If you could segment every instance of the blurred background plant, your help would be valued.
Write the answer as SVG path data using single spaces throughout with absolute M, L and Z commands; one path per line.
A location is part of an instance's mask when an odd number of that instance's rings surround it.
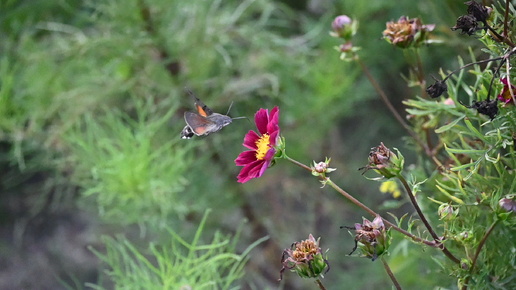
M 249 289 L 314 287 L 310 282 L 287 277 L 278 285 L 281 250 L 311 233 L 322 238 L 322 248 L 330 248 L 332 270 L 324 279 L 329 289 L 340 289 L 344 282 L 355 290 L 390 286 L 389 278 L 374 262 L 347 256 L 353 246 L 354 238 L 338 226 L 355 224 L 364 214 L 337 195 L 330 194 L 313 180 L 301 178 L 303 171 L 280 164 L 250 186 L 236 183 L 237 168 L 233 161 L 241 150 L 242 136 L 254 127 L 243 119 L 208 137 L 180 140 L 184 110 L 193 110 L 192 100 L 183 92 L 189 86 L 209 107 L 222 114 L 233 104 L 230 115 L 252 117 L 258 108 L 281 107 L 281 129 L 289 145 L 289 153 L 307 163 L 332 156 L 332 166 L 339 169 L 331 176 L 363 202 L 383 213 L 389 211 L 399 216 L 412 211 L 405 199 L 380 194 L 379 184 L 361 178 L 356 169 L 364 165 L 370 148 L 382 141 L 405 152 L 407 166 L 422 164 L 422 158 L 402 136 L 406 136 L 354 63 L 341 62 L 332 47 L 340 43 L 328 35 L 334 16 L 345 13 L 361 21 L 354 41 L 366 63 L 400 113 L 404 114 L 403 100 L 415 95 L 399 75 L 411 74 L 403 55 L 380 38 L 387 22 L 406 14 L 436 25 L 432 39 L 443 42 L 420 50 L 422 65 L 427 72 L 458 68 L 464 59 L 483 55 L 479 41 L 456 34 L 449 29 L 465 8 L 461 1 L 380 1 L 327 0 L 167 1 L 163 0 L 49 1 L 8 0 L 0 2 L 0 144 L 1 192 L 0 289 L 43 289 L 80 288 L 87 283 L 108 288 L 121 281 L 109 274 L 136 264 L 147 268 L 132 273 L 148 273 L 167 253 L 154 251 L 151 242 L 161 248 L 196 239 L 208 250 L 223 242 L 216 234 L 236 235 L 241 221 L 247 221 L 234 245 L 220 251 L 247 261 L 243 278 L 235 281 L 240 275 L 227 276 L 228 286 Z M 389 263 L 404 287 L 430 288 L 436 284 L 450 288 L 457 283 L 432 260 L 440 251 L 429 248 L 425 253 L 395 233 Z M 468 102 L 481 99 L 473 97 L 475 74 L 464 73 L 452 81 L 471 94 Z M 438 204 L 424 200 L 423 211 L 437 214 Z M 485 121 L 465 108 L 460 108 L 477 126 Z M 461 127 L 442 128 L 444 135 L 462 132 Z M 504 180 L 513 180 L 514 172 L 503 171 Z M 424 166 L 411 174 L 424 177 Z M 500 185 L 499 194 L 515 187 Z M 207 208 L 212 209 L 208 219 L 202 222 Z M 253 243 L 266 236 L 271 237 L 258 245 Z M 441 106 L 428 111 L 434 117 Z M 424 106 L 440 106 L 434 102 L 424 102 Z M 481 134 L 494 134 L 492 126 Z M 436 184 L 446 192 L 450 185 Z M 88 250 L 88 245 L 97 250 L 98 256 Z M 459 145 L 462 140 L 451 140 L 450 144 Z M 187 242 L 179 244 L 194 249 Z

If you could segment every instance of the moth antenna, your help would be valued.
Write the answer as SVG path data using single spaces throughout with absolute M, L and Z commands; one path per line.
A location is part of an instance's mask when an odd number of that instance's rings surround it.
M 227 111 L 226 116 L 228 116 L 231 109 L 233 105 L 233 101 L 232 101 Z
M 233 120 L 242 119 L 246 119 L 250 122 L 251 122 L 248 117 L 243 116 L 241 117 L 230 118 Z M 226 114 L 226 116 L 228 116 L 230 111 L 232 107 L 234 102 L 231 102 L 231 103 Z
M 192 97 L 195 99 L 197 99 L 196 95 L 187 87 L 184 88 L 185 92 L 186 92 Z

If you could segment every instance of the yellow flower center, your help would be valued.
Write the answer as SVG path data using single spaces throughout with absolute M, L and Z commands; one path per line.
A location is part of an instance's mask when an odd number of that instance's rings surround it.
M 264 134 L 264 135 L 260 137 L 260 139 L 256 141 L 257 150 L 256 151 L 256 156 L 257 160 L 262 160 L 264 159 L 266 154 L 270 148 L 269 144 L 271 143 L 269 141 L 270 137 L 268 134 Z

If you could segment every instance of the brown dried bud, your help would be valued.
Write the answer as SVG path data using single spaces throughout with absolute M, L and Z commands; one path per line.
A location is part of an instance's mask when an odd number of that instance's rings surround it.
M 445 92 L 447 91 L 447 86 L 444 80 L 440 81 L 434 78 L 436 81 L 436 82 L 428 87 L 427 87 L 426 91 L 430 97 L 435 98 L 439 97 L 440 96 Z
M 481 22 L 485 24 L 489 16 L 490 11 L 491 10 L 486 7 L 475 1 L 469 1 L 464 3 L 468 6 L 467 13 L 473 16 L 474 16 L 476 20 Z
M 458 18 L 454 27 L 451 27 L 451 30 L 454 31 L 460 29 L 461 31 L 462 29 L 461 34 L 465 34 L 472 35 L 478 30 L 477 25 L 477 21 L 475 17 L 471 15 L 467 14 L 469 15 L 463 15 Z
M 476 109 L 478 113 L 483 114 L 489 116 L 491 120 L 493 120 L 497 114 L 499 109 L 498 108 L 497 99 L 493 99 L 495 100 L 487 100 L 474 102 L 471 106 L 466 106 L 466 107 L 474 109 Z

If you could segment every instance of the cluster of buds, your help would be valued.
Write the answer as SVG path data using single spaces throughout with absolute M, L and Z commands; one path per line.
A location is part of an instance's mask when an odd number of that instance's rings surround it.
M 493 8 L 486 7 L 475 1 L 469 1 L 464 3 L 468 6 L 467 15 L 463 15 L 458 18 L 455 26 L 451 28 L 454 31 L 460 29 L 462 34 L 472 35 L 478 30 L 487 28 L 487 20 Z M 484 25 L 484 27 L 478 28 L 478 22 L 482 22 Z
M 380 256 L 386 253 L 388 249 L 390 242 L 390 236 L 384 225 L 382 218 L 380 216 L 376 216 L 372 222 L 367 219 L 363 218 L 363 224 L 355 224 L 354 228 L 350 227 L 346 227 L 346 228 L 355 230 L 355 245 L 353 249 L 350 253 L 350 255 L 354 253 L 359 246 L 361 251 L 364 256 L 372 259 L 372 261 L 376 260 Z
M 371 149 L 368 160 L 369 162 L 367 166 L 360 168 L 361 169 L 369 170 L 373 169 L 378 173 L 386 178 L 390 178 L 398 176 L 401 172 L 403 168 L 404 162 L 404 158 L 399 151 L 397 155 L 395 154 L 381 142 L 380 145 Z
M 390 21 L 386 23 L 386 28 L 383 32 L 384 38 L 390 43 L 400 48 L 417 47 L 424 43 L 429 32 L 433 31 L 435 27 L 435 24 L 423 25 L 420 19 L 416 18 L 409 19 L 408 17 L 402 15 L 397 22 Z
M 341 15 L 336 17 L 332 23 L 332 30 L 330 33 L 330 35 L 337 38 L 341 38 L 345 42 L 335 48 L 341 53 L 341 59 L 347 59 L 347 55 L 350 53 L 352 54 L 360 49 L 354 46 L 352 42 L 352 38 L 356 33 L 358 29 L 358 21 L 352 19 L 346 15 Z
M 316 278 L 323 277 L 323 275 L 329 271 L 330 267 L 328 261 L 323 256 L 319 243 L 320 238 L 316 240 L 311 233 L 308 239 L 300 242 L 296 242 L 292 244 L 291 248 L 284 250 L 281 260 L 283 266 L 280 272 L 280 279 L 281 281 L 283 272 L 287 269 L 297 273 L 301 278 Z

